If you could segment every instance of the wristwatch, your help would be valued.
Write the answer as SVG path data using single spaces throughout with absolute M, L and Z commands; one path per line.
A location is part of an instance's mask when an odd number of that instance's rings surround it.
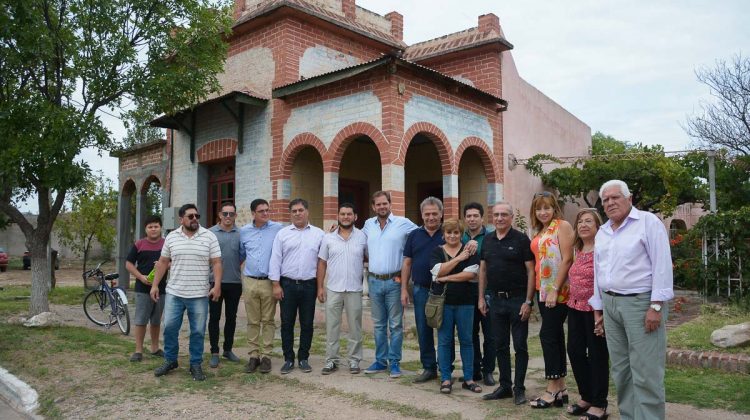
M 533 307 L 533 301 L 531 300 L 526 300 L 524 303 L 529 306 L 532 307 Z
M 662 305 L 661 304 L 653 303 L 650 306 L 650 308 L 657 312 L 657 313 L 661 311 L 662 307 Z

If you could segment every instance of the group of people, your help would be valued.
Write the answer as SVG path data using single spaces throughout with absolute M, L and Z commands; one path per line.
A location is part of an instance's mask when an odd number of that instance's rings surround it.
M 194 380 L 205 380 L 202 367 L 205 327 L 208 320 L 212 369 L 219 365 L 219 321 L 224 307 L 223 359 L 241 361 L 232 351 L 239 298 L 244 295 L 249 353 L 245 372 L 270 373 L 277 301 L 280 307 L 283 364 L 279 371 L 285 375 L 296 368 L 311 373 L 309 360 L 316 300 L 325 304 L 327 354 L 321 374 L 329 375 L 340 369 L 339 344 L 342 316 L 346 313 L 348 330 L 347 362 L 350 374 L 359 374 L 362 357 L 362 304 L 364 263 L 368 264 L 367 279 L 375 343 L 375 359 L 364 374 L 387 372 L 393 379 L 401 376 L 404 307 L 413 301 L 422 372 L 413 379 L 416 384 L 438 379 L 440 393 L 452 393 L 455 342 L 458 338 L 463 373 L 462 389 L 481 394 L 483 385 L 496 386 L 493 372 L 499 367 L 499 386 L 482 399 L 513 398 L 515 404 L 527 404 L 524 384 L 528 362 L 528 321 L 536 300 L 542 320 L 540 334 L 547 384 L 545 393 L 527 403 L 534 408 L 563 407 L 569 399 L 565 381 L 569 359 L 581 398 L 567 407 L 567 413 L 587 419 L 607 418 L 609 368 L 616 386 L 621 418 L 664 418 L 665 302 L 672 298 L 672 271 L 666 229 L 656 216 L 633 208 L 631 195 L 625 182 L 615 180 L 604 183 L 599 192 L 608 220 L 604 225 L 596 209 L 580 209 L 573 225 L 564 220 L 557 200 L 549 191 L 535 194 L 531 207 L 532 238 L 513 228 L 514 210 L 509 202 L 498 202 L 491 207 L 493 230 L 484 228 L 484 206 L 474 202 L 463 207 L 463 220 L 443 219 L 443 202 L 432 196 L 421 202 L 422 227 L 391 212 L 391 194 L 378 190 L 370 200 L 375 216 L 366 220 L 362 229 L 356 228 L 357 210 L 350 202 L 338 205 L 337 225 L 326 232 L 310 224 L 308 202 L 296 198 L 289 203 L 291 224 L 285 226 L 269 219 L 269 202 L 258 198 L 251 203 L 252 222 L 240 228 L 235 227 L 236 209 L 233 203 L 222 203 L 219 223 L 209 229 L 200 226 L 197 206 L 188 203 L 179 209 L 181 226 L 162 239 L 159 218 L 146 220 L 146 237 L 135 243 L 125 266 L 136 277 L 136 350 L 130 361 L 141 361 L 146 327 L 150 323 L 151 355 L 164 357 L 164 364 L 154 371 L 159 377 L 178 367 L 178 334 L 186 311 L 190 325 L 190 372 Z M 425 310 L 431 294 L 445 296 L 435 345 L 435 330 L 429 326 Z M 164 351 L 157 348 L 162 310 L 164 314 Z M 294 325 L 300 321 L 299 348 L 294 351 Z M 511 374 L 510 340 L 515 351 L 515 373 Z M 568 320 L 568 338 L 566 347 L 564 323 Z

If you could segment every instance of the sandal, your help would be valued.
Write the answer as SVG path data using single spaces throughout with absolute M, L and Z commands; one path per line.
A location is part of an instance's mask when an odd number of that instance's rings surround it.
M 582 406 L 576 403 L 567 407 L 567 413 L 574 416 L 580 416 L 587 412 L 587 410 L 592 406 L 590 405 L 586 406 Z
M 452 383 L 447 383 L 449 384 L 441 384 L 440 389 L 440 393 L 445 394 L 450 394 L 452 390 Z
M 604 411 L 601 416 L 598 416 L 591 413 L 586 412 L 578 419 L 583 420 L 603 420 L 608 418 L 608 414 L 606 408 L 604 408 Z
M 546 401 L 541 396 L 529 402 L 529 405 L 533 408 L 537 408 L 544 409 L 549 408 L 553 406 L 558 407 L 562 407 L 563 404 L 562 399 L 558 399 L 560 391 L 554 393 L 547 391 L 544 392 L 552 397 L 554 401 Z
M 472 382 L 471 384 L 464 382 L 462 384 L 462 388 L 468 390 L 469 390 L 474 393 L 480 393 L 482 392 L 482 388 L 476 382 Z

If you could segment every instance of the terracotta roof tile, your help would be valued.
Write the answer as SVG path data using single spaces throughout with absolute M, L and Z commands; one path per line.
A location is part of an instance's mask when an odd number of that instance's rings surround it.
M 481 32 L 476 28 L 471 28 L 466 30 L 447 35 L 412 45 L 406 48 L 403 57 L 408 60 L 413 61 L 423 60 L 427 58 L 481 45 L 498 42 L 505 46 L 508 50 L 513 47 L 501 34 L 495 31 Z

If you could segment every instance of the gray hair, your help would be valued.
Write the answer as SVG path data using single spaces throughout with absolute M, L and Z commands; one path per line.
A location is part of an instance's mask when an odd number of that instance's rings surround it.
M 491 207 L 493 208 L 498 205 L 503 205 L 508 206 L 509 210 L 510 210 L 511 214 L 514 214 L 514 210 L 512 205 L 510 202 L 506 201 L 498 201 Z
M 439 211 L 442 213 L 443 211 L 443 204 L 441 200 L 435 197 L 431 196 L 429 196 L 422 201 L 420 205 L 420 213 L 423 212 L 424 207 L 428 205 L 432 205 L 437 206 Z
M 623 197 L 627 198 L 631 196 L 631 194 L 627 185 L 624 181 L 619 180 L 615 179 L 616 180 L 611 180 L 604 183 L 601 187 L 599 191 L 599 197 L 602 198 L 604 191 L 612 187 L 619 187 Z

